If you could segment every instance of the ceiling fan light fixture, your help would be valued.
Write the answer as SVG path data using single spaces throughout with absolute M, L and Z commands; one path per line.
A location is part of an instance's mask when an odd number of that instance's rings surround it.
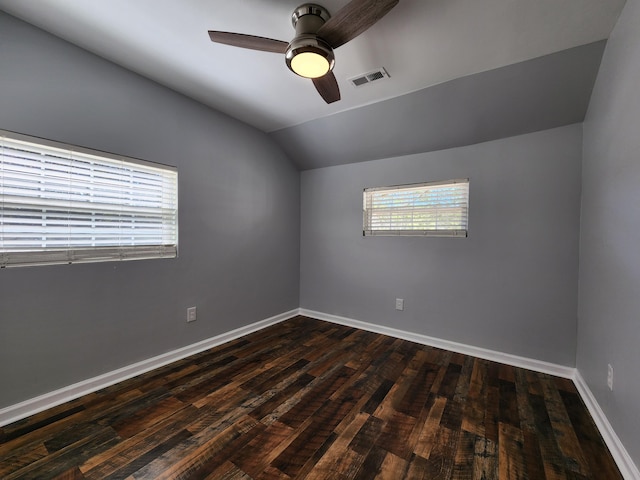
M 331 47 L 322 40 L 314 35 L 304 35 L 295 38 L 290 44 L 287 50 L 285 58 L 288 68 L 298 75 L 305 78 L 318 78 L 324 76 L 333 69 L 335 62 L 335 58 Z
M 292 71 L 301 76 L 307 78 L 318 78 L 325 75 L 330 69 L 330 63 L 325 57 L 318 53 L 310 51 L 299 53 L 292 58 L 290 67 Z

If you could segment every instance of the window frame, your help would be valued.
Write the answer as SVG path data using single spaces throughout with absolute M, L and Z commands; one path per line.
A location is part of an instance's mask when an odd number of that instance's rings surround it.
M 178 254 L 178 171 L 176 167 L 0 129 L 0 268 L 10 267 L 166 258 L 176 258 Z M 59 239 L 56 246 L 47 246 L 47 239 L 36 247 L 33 240 L 22 240 L 39 218 L 45 219 L 41 226 L 44 235 L 55 230 Z M 38 182 L 33 174 L 38 163 L 42 163 L 41 195 L 33 195 Z M 98 234 L 107 240 L 93 240 L 93 245 L 87 244 L 88 228 L 101 227 Z M 55 212 L 56 222 L 46 223 L 47 212 Z M 115 228 L 125 232 L 117 242 L 113 240 Z M 136 221 L 147 230 L 136 232 Z M 59 232 L 67 228 L 69 232 L 65 246 L 64 233 Z M 65 208 L 61 204 L 66 201 L 68 205 L 64 219 Z M 26 228 L 18 230 L 24 222 Z M 40 236 L 39 231 L 30 235 Z M 148 240 L 141 240 L 147 234 Z
M 461 178 L 448 180 L 366 188 L 363 191 L 363 236 L 420 236 L 443 237 L 468 237 L 469 196 L 470 178 Z M 395 191 L 402 190 L 408 191 L 429 190 L 435 190 L 439 187 L 450 187 L 457 185 L 466 185 L 466 190 L 464 188 L 462 205 L 456 205 L 448 208 L 459 209 L 464 218 L 459 224 L 460 228 L 437 228 L 432 229 L 410 228 L 406 229 L 396 228 L 374 228 L 372 211 L 376 210 L 373 198 L 376 194 L 391 194 Z M 402 207 L 398 205 L 396 209 L 392 207 L 388 209 L 389 215 L 404 208 L 407 216 L 408 212 L 410 208 L 412 217 L 416 206 L 410 207 L 406 205 Z M 431 209 L 435 212 L 438 208 L 438 204 L 434 202 L 432 207 L 425 206 L 422 210 L 427 211 Z M 461 187 L 455 187 L 460 195 Z M 389 218 L 390 227 L 394 220 Z M 377 210 L 383 210 L 380 206 Z M 413 217 L 410 223 L 414 222 Z

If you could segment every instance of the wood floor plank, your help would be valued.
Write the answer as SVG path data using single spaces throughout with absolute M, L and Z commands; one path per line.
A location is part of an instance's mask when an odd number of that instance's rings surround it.
M 73 468 L 90 456 L 100 453 L 116 443 L 118 439 L 115 433 L 112 429 L 105 427 L 89 436 L 81 439 L 77 442 L 25 466 L 9 475 L 5 476 L 3 480 L 30 479 L 39 480 L 45 478 L 53 478 L 64 473 Z
M 327 439 L 334 435 L 333 430 L 337 425 L 342 417 L 348 413 L 354 405 L 355 401 L 346 399 L 340 403 L 331 401 L 327 402 L 324 406 L 316 411 L 317 416 L 310 424 L 276 459 L 272 465 L 290 476 L 296 476 L 307 461 L 309 457 L 313 456 L 325 443 Z
M 603 440 L 598 431 L 583 402 L 579 397 L 575 387 L 560 391 L 562 399 L 574 430 L 590 467 L 590 471 L 594 473 L 596 472 L 604 478 L 615 478 L 619 473 L 614 461 L 611 455 L 604 444 Z
M 555 383 L 552 377 L 546 375 L 542 377 L 541 381 L 545 395 L 545 403 L 558 445 L 565 458 L 565 463 L 569 470 L 580 475 L 588 475 L 590 470 L 572 424 L 566 411 L 564 404 L 558 391 L 555 387 Z
M 424 478 L 432 479 L 450 479 L 453 473 L 453 469 L 455 462 L 455 456 L 459 440 L 460 431 L 451 430 L 441 425 L 437 434 L 435 443 L 430 453 L 429 458 L 425 460 L 423 467 L 424 471 Z
M 236 435 L 237 430 L 230 429 L 227 436 L 220 436 L 217 441 L 206 447 L 203 451 L 205 455 L 196 456 L 186 472 L 183 476 L 191 480 L 195 480 L 212 478 L 212 475 L 235 453 L 244 449 L 249 441 L 262 433 L 266 427 L 261 423 L 247 422 L 247 427 L 243 429 L 239 435 Z M 246 472 L 241 471 L 233 472 L 233 475 L 246 475 Z
M 547 480 L 562 480 L 568 478 L 565 472 L 564 462 L 564 458 L 558 446 L 544 401 L 543 396 L 534 395 L 530 395 L 529 400 L 532 406 L 536 427 L 536 431 L 538 442 L 543 460 L 545 475 Z
M 343 366 L 312 389 L 290 410 L 280 417 L 280 421 L 295 428 L 304 422 L 305 420 L 313 415 L 328 401 L 330 396 L 343 384 L 347 382 L 354 370 Z
M 0 479 L 31 464 L 47 456 L 49 453 L 43 443 L 37 443 L 34 445 L 27 445 L 27 446 L 16 450 L 13 455 L 5 457 L 5 458 L 0 464 Z
M 348 445 L 349 448 L 362 455 L 367 455 L 372 448 L 378 441 L 379 436 L 382 432 L 384 425 L 383 421 L 372 416 L 366 415 L 366 421 L 359 430 Z M 348 438 L 349 434 L 344 437 Z
M 84 480 L 85 478 L 78 468 L 79 467 L 73 467 L 66 471 L 61 473 L 52 479 L 54 480 Z
M 111 479 L 125 478 L 139 470 L 154 460 L 183 442 L 193 435 L 185 430 L 181 430 L 170 437 L 163 442 L 156 445 L 150 450 L 138 456 L 133 457 L 130 462 L 126 463 L 119 468 L 109 473 L 111 474 L 100 476 L 94 478 Z
M 424 458 L 429 458 L 435 443 L 442 416 L 447 403 L 447 399 L 442 397 L 438 397 L 434 399 L 426 419 L 423 423 L 419 425 L 420 431 L 416 444 L 414 448 L 414 453 Z
M 538 444 L 535 431 L 527 427 L 523 429 L 524 445 L 523 452 L 526 470 L 529 478 L 537 478 L 544 479 L 545 475 L 544 466 L 542 462 L 542 457 L 539 444 Z
M 224 462 L 221 466 L 217 468 L 204 478 L 206 480 L 253 480 L 250 476 L 243 472 L 230 462 Z
M 0 477 L 4 480 L 101 480 L 108 479 L 269 480 L 316 479 L 345 480 L 398 479 L 495 480 L 618 480 L 623 479 L 572 381 L 364 331 L 299 316 L 61 405 L 0 429 Z
M 367 480 L 378 477 L 381 472 L 383 462 L 384 462 L 387 452 L 382 448 L 374 444 L 373 444 L 362 464 L 359 470 L 354 476 L 354 480 Z
M 412 446 L 407 443 L 407 439 L 411 434 L 418 419 L 396 411 L 393 416 L 388 420 L 379 438 L 379 443 L 388 451 L 399 457 L 409 461 L 414 452 Z
M 459 437 L 457 448 L 455 455 L 453 471 L 451 476 L 452 480 L 472 480 L 475 455 L 475 451 L 476 437 L 473 433 L 465 431 L 461 431 Z
M 474 453 L 472 480 L 485 480 L 498 479 L 498 459 L 497 444 L 485 437 L 476 437 Z
M 362 447 L 358 448 L 360 442 L 356 442 L 356 448 L 353 448 L 354 439 L 364 428 L 372 417 L 365 413 L 359 413 L 343 432 L 331 445 L 320 459 L 316 463 L 313 470 L 306 476 L 306 480 L 324 480 L 331 477 L 333 472 L 343 474 L 345 470 L 343 466 L 346 463 L 350 463 L 351 459 L 359 455 L 364 456 Z M 369 438 L 371 436 L 364 433 L 363 437 Z
M 169 397 L 161 401 L 152 403 L 141 411 L 136 412 L 136 414 L 113 423 L 112 426 L 118 434 L 120 438 L 125 439 L 130 437 L 141 431 L 151 427 L 180 410 L 184 409 L 188 405 L 174 397 Z
M 391 453 L 387 453 L 380 467 L 380 471 L 375 477 L 376 480 L 395 480 L 407 478 L 406 477 L 405 473 L 409 466 L 409 462 Z
M 397 407 L 397 411 L 410 416 L 417 418 L 420 414 L 425 404 L 438 371 L 438 367 L 425 362 L 421 366 L 409 385 L 407 390 Z
M 484 390 L 486 371 L 486 361 L 478 359 L 473 359 L 473 363 L 472 370 L 469 382 L 469 388 L 464 402 L 461 428 L 465 431 L 481 436 L 485 435 L 484 424 L 485 409 L 483 408 L 484 404 Z
M 80 465 L 80 469 L 87 479 L 101 480 L 126 465 L 145 455 L 159 445 L 163 445 L 178 432 L 186 429 L 190 422 L 197 418 L 198 410 L 192 407 L 187 407 L 153 426 L 141 431 L 106 450 L 102 454 L 93 456 Z
M 528 478 L 525 468 L 524 456 L 523 452 L 524 448 L 524 438 L 520 429 L 508 423 L 501 422 L 499 426 L 499 451 L 498 456 L 499 474 L 499 478 L 506 478 L 516 480 L 524 480 Z
M 232 462 L 249 475 L 253 477 L 257 477 L 282 453 L 302 430 L 301 428 L 298 432 L 293 428 L 280 422 L 275 422 L 253 437 L 241 451 L 233 452 L 230 458 Z
M 0 434 L 0 442 L 6 444 L 12 440 L 27 436 L 27 434 L 40 430 L 44 427 L 55 423 L 62 419 L 66 418 L 84 410 L 85 406 L 81 405 L 69 406 L 64 405 L 61 407 L 55 407 L 49 411 L 42 412 L 22 421 L 18 421 L 11 425 L 3 427 Z M 0 448 L 0 455 L 4 453 Z
M 251 431 L 252 427 L 256 424 L 254 420 L 245 416 L 228 425 L 223 424 L 226 428 L 214 426 L 201 432 L 197 435 L 187 435 L 184 440 L 132 473 L 134 479 L 145 479 L 152 478 L 156 480 L 165 480 L 181 478 L 188 478 L 212 458 L 230 442 L 234 441 L 246 432 Z

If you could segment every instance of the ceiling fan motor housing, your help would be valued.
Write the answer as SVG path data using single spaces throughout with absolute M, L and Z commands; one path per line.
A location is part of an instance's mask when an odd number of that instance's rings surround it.
M 322 6 L 315 4 L 303 4 L 295 9 L 292 15 L 292 24 L 297 34 L 308 33 L 316 33 L 321 26 L 331 17 L 328 11 Z
M 329 12 L 322 6 L 315 4 L 303 4 L 295 9 L 292 15 L 292 24 L 296 31 L 296 36 L 290 43 L 285 54 L 285 58 L 288 68 L 298 75 L 304 76 L 292 66 L 292 61 L 296 56 L 304 53 L 318 55 L 324 58 L 328 64 L 328 71 L 332 70 L 335 63 L 335 59 L 333 51 L 330 45 L 315 34 L 319 29 L 330 17 Z

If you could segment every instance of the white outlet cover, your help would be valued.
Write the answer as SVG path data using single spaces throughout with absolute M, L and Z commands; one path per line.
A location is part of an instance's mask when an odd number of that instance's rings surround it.
M 404 308 L 404 300 L 399 298 L 396 298 L 396 302 L 395 306 L 396 310 L 402 311 Z
M 189 307 L 187 310 L 187 322 L 191 322 L 196 321 L 197 317 L 197 311 L 196 307 Z

